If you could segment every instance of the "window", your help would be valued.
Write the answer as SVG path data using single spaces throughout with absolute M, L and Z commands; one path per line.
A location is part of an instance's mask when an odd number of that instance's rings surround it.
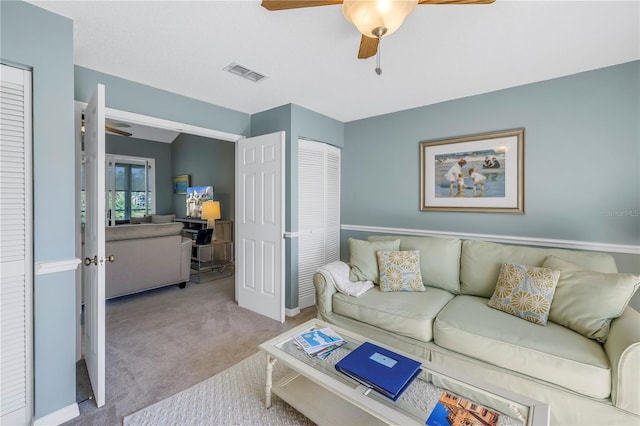
M 127 222 L 132 218 L 141 217 L 155 213 L 155 160 L 151 158 L 146 158 L 106 154 L 106 218 L 108 226 Z M 86 210 L 85 199 L 85 173 L 83 160 L 81 174 L 81 219 L 84 224 Z
M 106 157 L 107 166 L 106 170 L 107 176 L 106 184 L 107 188 L 107 220 L 111 225 L 128 222 L 132 218 L 142 217 L 155 212 L 155 189 L 153 172 L 155 168 L 154 159 L 108 155 Z

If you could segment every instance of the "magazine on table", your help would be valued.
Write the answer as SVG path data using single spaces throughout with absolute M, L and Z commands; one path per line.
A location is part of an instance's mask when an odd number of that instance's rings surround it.
M 498 426 L 501 415 L 495 411 L 469 400 L 463 398 L 449 391 L 444 391 L 441 395 L 438 402 L 426 421 L 426 426 L 448 426 L 464 424 L 470 426 Z
M 311 355 L 318 354 L 325 349 L 328 350 L 334 347 L 333 350 L 345 343 L 345 340 L 329 327 L 312 330 L 304 332 L 294 336 L 295 343 L 303 349 L 306 353 Z M 325 358 L 331 351 L 330 352 L 324 354 Z

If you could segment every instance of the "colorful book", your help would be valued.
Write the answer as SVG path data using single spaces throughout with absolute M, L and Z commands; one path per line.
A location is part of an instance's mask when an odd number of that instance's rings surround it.
M 343 338 L 330 328 L 326 327 L 321 329 L 312 330 L 299 334 L 294 337 L 295 342 L 308 354 L 315 354 L 331 346 L 344 342 Z
M 497 426 L 499 423 L 500 415 L 495 411 L 469 400 L 460 397 L 448 391 L 444 391 L 441 396 L 436 406 L 427 419 L 425 424 L 428 426 L 450 426 L 454 425 L 481 426 Z

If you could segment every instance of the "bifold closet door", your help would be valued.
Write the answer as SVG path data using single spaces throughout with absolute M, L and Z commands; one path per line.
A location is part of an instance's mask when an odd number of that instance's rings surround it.
M 32 235 L 32 196 L 31 77 L 31 72 L 0 64 L 0 249 L 0 381 L 1 385 L 0 424 L 30 424 L 33 412 L 32 389 L 32 294 L 33 270 Z
M 313 276 L 316 270 L 325 264 L 338 260 L 340 256 L 340 169 L 341 153 L 339 149 L 327 144 L 308 140 L 299 140 L 298 151 L 298 300 L 300 309 L 313 305 L 315 301 L 315 290 L 313 284 Z

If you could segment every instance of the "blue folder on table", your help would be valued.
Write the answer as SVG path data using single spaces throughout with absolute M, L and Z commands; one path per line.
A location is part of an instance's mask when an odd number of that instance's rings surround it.
M 339 371 L 368 387 L 395 401 L 421 372 L 421 363 L 391 351 L 368 342 L 365 342 L 336 363 L 335 368 Z

